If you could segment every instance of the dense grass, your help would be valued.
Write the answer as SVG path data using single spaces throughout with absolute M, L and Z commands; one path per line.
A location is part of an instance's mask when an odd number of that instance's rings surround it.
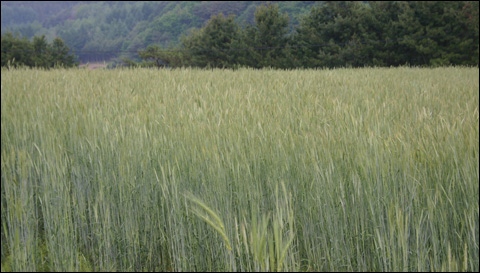
M 276 71 L 272 70 L 104 70 L 1 70 L 1 271 L 62 271 L 66 270 L 167 271 L 312 271 L 438 271 L 442 270 L 479 271 L 479 75 L 478 68 L 372 68 L 360 69 Z

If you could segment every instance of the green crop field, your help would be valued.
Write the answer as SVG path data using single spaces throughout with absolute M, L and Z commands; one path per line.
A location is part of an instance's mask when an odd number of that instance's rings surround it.
M 429 69 L 402 67 L 322 70 L 210 70 L 188 69 L 169 70 L 127 69 L 109 70 L 63 69 L 46 71 L 33 69 L 1 70 L 1 271 L 449 271 L 479 271 L 479 69 L 455 67 Z

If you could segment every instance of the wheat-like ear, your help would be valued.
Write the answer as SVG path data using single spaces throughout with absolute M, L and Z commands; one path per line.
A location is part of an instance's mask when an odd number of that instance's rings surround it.
M 203 220 L 213 228 L 221 235 L 225 242 L 226 247 L 228 250 L 232 250 L 230 242 L 226 235 L 225 228 L 223 222 L 219 216 L 211 209 L 204 203 L 199 199 L 187 192 L 184 196 L 199 207 L 191 207 L 191 211 L 201 219 Z M 200 210 L 203 209 L 203 212 Z
M 291 233 L 291 235 L 288 241 L 283 247 L 283 249 L 277 263 L 277 270 L 279 273 L 282 269 L 283 261 L 285 257 L 288 250 L 288 249 L 293 241 L 294 237 L 293 233 Z

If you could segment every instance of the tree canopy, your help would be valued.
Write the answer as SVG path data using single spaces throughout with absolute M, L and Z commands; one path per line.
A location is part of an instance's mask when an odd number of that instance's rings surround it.
M 78 56 L 82 61 L 99 58 L 111 60 L 131 66 L 179 67 L 183 66 L 232 68 L 244 66 L 258 68 L 267 67 L 287 69 L 296 68 L 320 68 L 411 65 L 416 66 L 434 66 L 457 65 L 478 66 L 479 54 L 479 9 L 477 1 L 449 1 L 416 2 L 397 1 L 361 2 L 349 1 L 335 2 L 328 1 L 315 4 L 306 2 L 299 6 L 285 2 L 263 4 L 254 6 L 249 3 L 213 2 L 207 4 L 162 2 L 154 3 L 109 3 L 98 2 L 77 5 L 74 12 L 63 12 L 49 19 L 51 25 L 56 20 L 64 20 L 57 32 L 61 38 L 50 38 L 51 44 L 47 43 L 49 35 L 34 36 L 32 40 L 8 33 L 2 35 L 2 66 L 14 60 L 16 64 L 29 66 L 50 67 L 57 65 L 70 66 L 75 63 L 73 55 L 69 54 L 69 46 L 78 50 Z M 213 11 L 221 11 L 202 24 L 198 17 L 205 17 Z M 32 32 L 49 24 L 45 23 L 41 26 L 29 25 L 30 29 L 25 28 L 23 32 Z M 92 14 L 105 15 L 100 23 L 93 20 Z M 158 13 L 165 15 L 159 20 Z M 108 12 L 102 11 L 106 4 Z M 144 29 L 147 24 L 154 27 Z M 187 26 L 197 26 L 187 30 Z
M 32 42 L 25 38 L 19 38 L 18 35 L 14 36 L 11 32 L 7 32 L 6 34 L 1 36 L 1 66 L 24 66 L 45 68 L 62 67 L 73 67 L 78 65 L 75 55 L 71 53 L 69 48 L 61 38 L 57 37 L 49 44 L 46 40 L 45 35 L 33 37 Z
M 182 41 L 176 52 L 182 52 L 183 60 L 182 65 L 205 67 L 231 67 L 246 66 L 258 68 L 265 67 L 283 68 L 312 67 L 328 67 L 397 66 L 401 65 L 424 66 L 463 65 L 478 66 L 479 52 L 478 19 L 478 2 L 465 1 L 447 2 L 404 2 L 400 1 L 370 2 L 347 2 L 327 2 L 323 5 L 313 6 L 308 14 L 301 18 L 293 33 L 288 31 L 289 16 L 279 11 L 278 5 L 269 3 L 257 7 L 253 24 L 242 27 L 235 22 L 234 16 L 225 17 L 222 13 L 212 17 L 202 28 L 193 30 Z M 168 59 L 167 55 L 157 56 L 161 59 Z

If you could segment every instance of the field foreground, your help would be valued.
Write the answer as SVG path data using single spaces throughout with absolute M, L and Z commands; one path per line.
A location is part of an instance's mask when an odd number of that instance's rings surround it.
M 373 68 L 367 69 L 308 70 L 281 71 L 244 69 L 236 70 L 84 70 L 1 70 L 1 271 L 447 271 L 479 271 L 479 68 Z

